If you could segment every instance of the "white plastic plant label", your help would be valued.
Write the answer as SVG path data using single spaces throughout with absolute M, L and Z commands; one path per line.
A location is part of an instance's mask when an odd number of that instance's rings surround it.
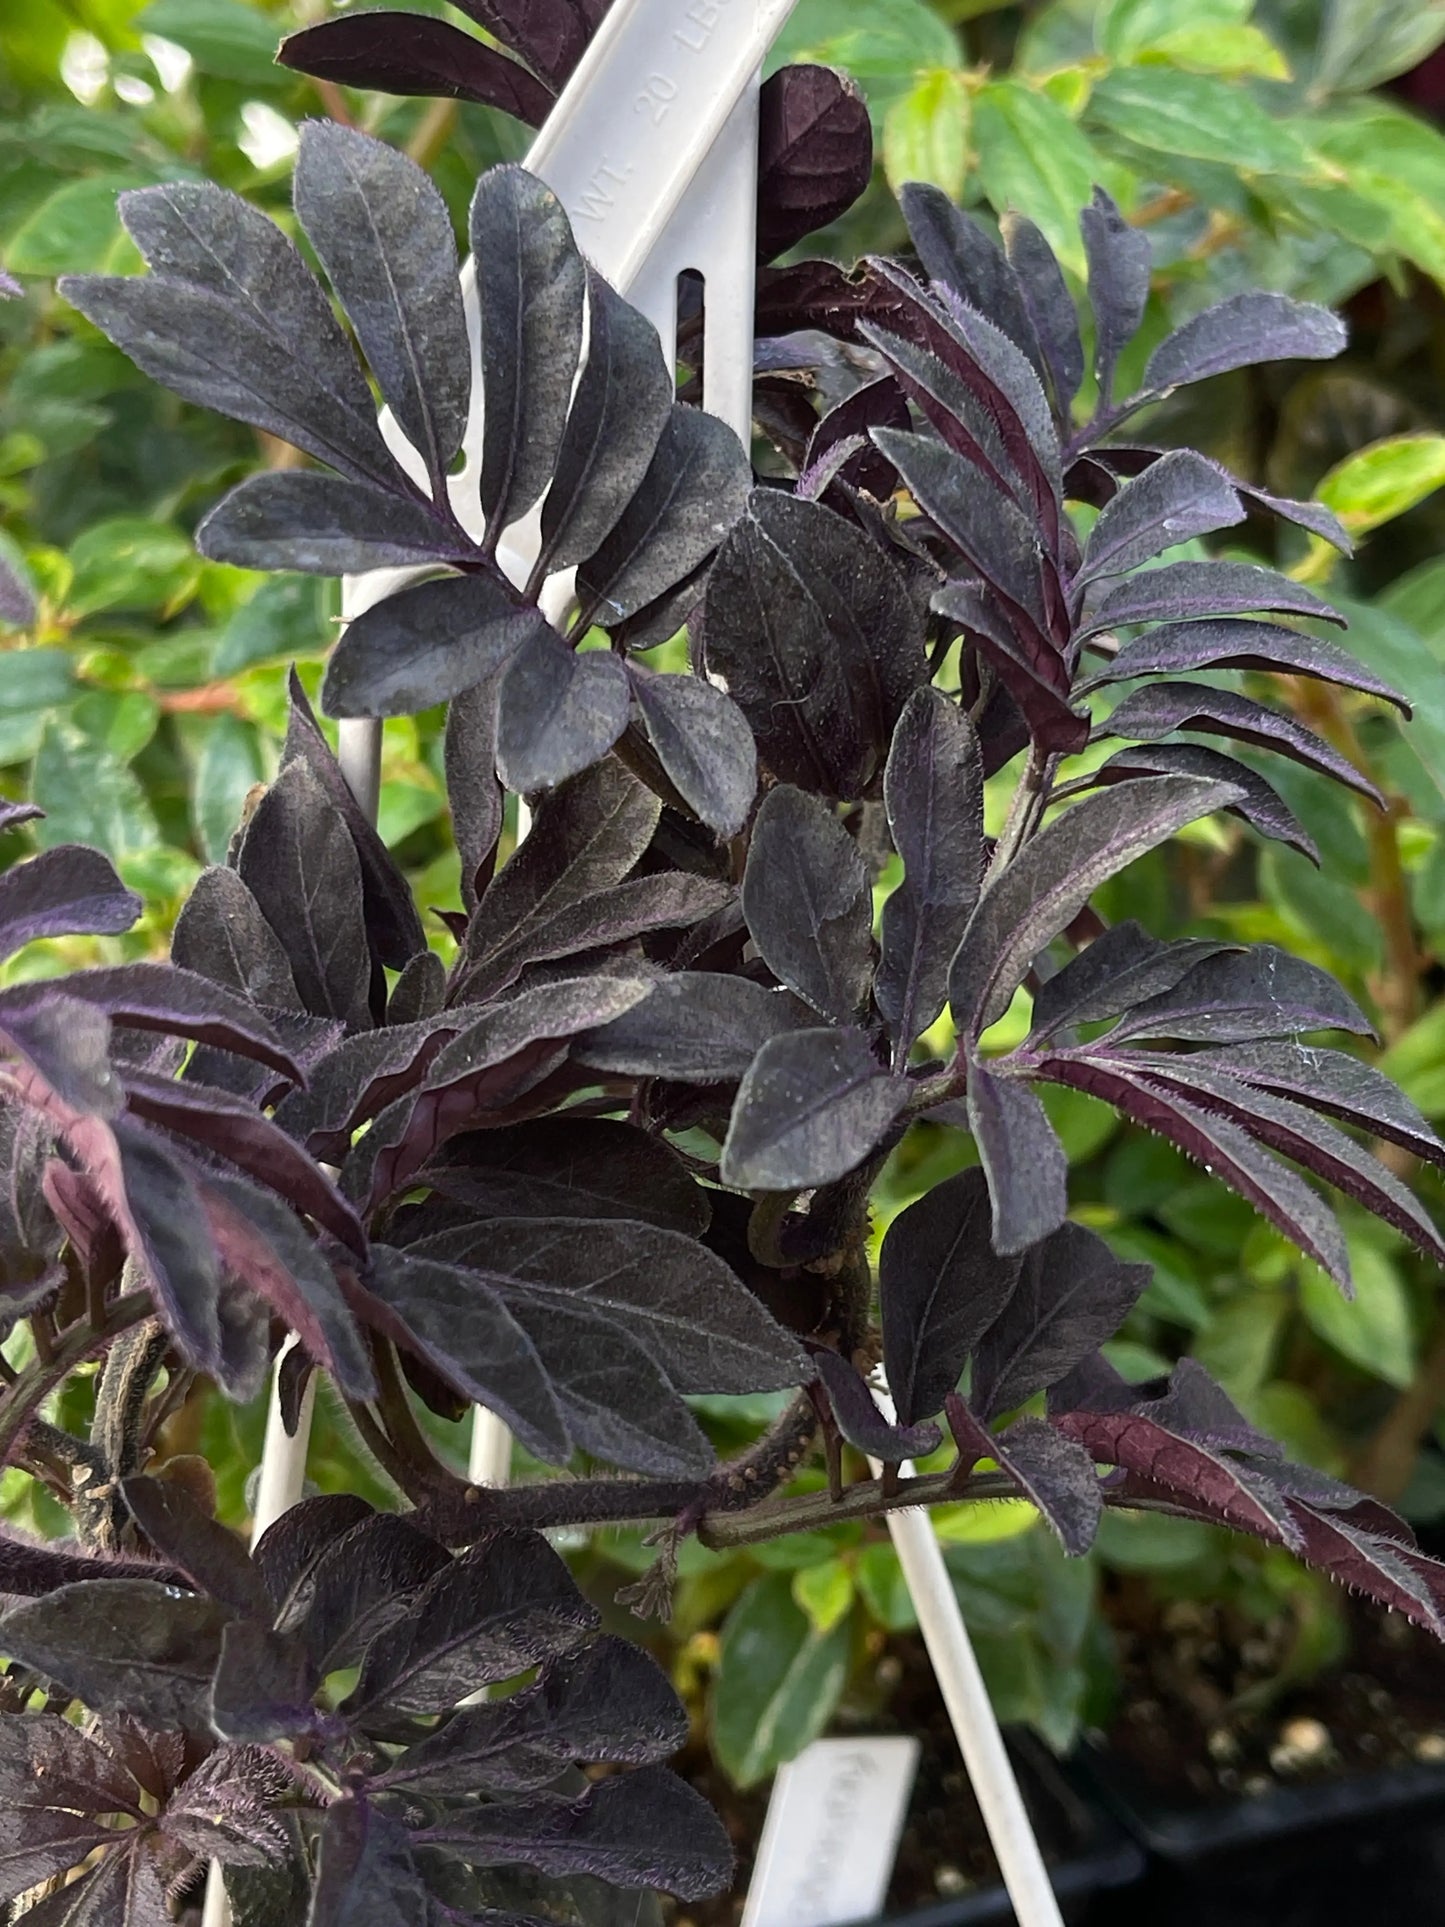
M 819 1740 L 777 1772 L 741 1927 L 835 1927 L 872 1918 L 881 1911 L 891 1876 L 920 1751 L 916 1738 L 888 1737 Z

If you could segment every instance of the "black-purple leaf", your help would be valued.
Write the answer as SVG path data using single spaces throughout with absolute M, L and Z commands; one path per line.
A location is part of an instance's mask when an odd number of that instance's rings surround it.
M 899 382 L 888 374 L 853 391 L 821 418 L 809 441 L 796 492 L 819 500 L 835 479 L 865 489 L 879 500 L 885 500 L 896 485 L 896 472 L 871 442 L 869 432 L 874 425 L 906 430 L 911 425 L 907 402 Z
M 327 1807 L 319 1835 L 319 1859 L 306 1927 L 360 1927 L 360 1923 L 386 1923 L 386 1927 L 427 1927 L 437 1917 L 403 1826 L 369 1802 L 343 1797 Z
M 995 1250 L 1005 1255 L 1021 1253 L 1058 1228 L 1067 1210 L 1067 1160 L 1062 1146 L 1035 1093 L 1017 1079 L 994 1075 L 977 1059 L 969 1065 L 967 1095 L 969 1122 L 988 1182 L 992 1205 L 992 1239 Z
M 432 513 L 428 506 L 344 477 L 310 470 L 270 472 L 248 478 L 211 510 L 197 530 L 196 545 L 207 558 L 254 570 L 296 570 L 323 575 L 338 575 L 389 566 L 427 565 L 467 554 L 471 545 Z
M 1047 543 L 1053 546 L 1058 536 L 1062 475 L 1059 437 L 1037 364 L 1024 354 L 1009 336 L 967 301 L 945 287 L 940 305 L 951 335 L 1002 403 L 1001 426 L 1014 447 L 1013 463 L 1026 488 L 1025 507 L 1037 514 Z M 1023 437 L 1023 447 L 1016 445 L 1010 413 Z
M 383 1320 L 371 1315 L 394 1338 L 416 1352 L 457 1392 L 501 1414 L 530 1450 L 548 1462 L 562 1463 L 570 1453 L 571 1441 L 551 1385 L 533 1343 L 491 1286 L 473 1272 L 382 1246 L 374 1248 L 368 1290 L 390 1316 Z
M 875 443 L 898 470 L 917 503 L 964 558 L 970 572 L 977 574 L 1022 614 L 1044 636 L 1050 630 L 1043 585 L 1044 555 L 1041 539 L 1031 518 L 972 462 L 941 442 L 884 428 L 871 431 Z
M 522 1864 L 553 1875 L 588 1874 L 623 1887 L 661 1887 L 686 1899 L 699 1899 L 722 1890 L 731 1878 L 734 1859 L 725 1829 L 703 1797 L 663 1767 L 643 1767 L 634 1772 L 603 1780 L 574 1801 L 557 1794 L 536 1793 L 527 1801 L 475 1805 L 432 1828 L 424 1838 L 482 1864 Z
M 627 725 L 630 691 L 626 670 L 620 657 L 605 651 L 574 652 L 543 623 L 512 656 L 500 683 L 497 726 L 497 769 L 508 788 L 523 794 L 552 788 L 594 764 L 609 751 Z
M 1375 785 L 1343 754 L 1285 712 L 1278 711 L 1235 692 L 1201 684 L 1165 681 L 1146 685 L 1125 696 L 1095 733 L 1097 737 L 1119 736 L 1154 742 L 1182 728 L 1220 735 L 1263 749 L 1273 750 L 1333 778 L 1383 807 L 1383 799 Z
M 178 1347 L 193 1366 L 226 1379 L 219 1301 L 222 1284 L 221 1258 L 211 1237 L 193 1172 L 170 1152 L 161 1138 L 122 1118 L 114 1127 L 119 1184 L 129 1222 L 121 1228 L 142 1267 L 158 1314 L 177 1341 Z
M 468 1019 L 459 1010 L 408 1024 L 398 1024 L 346 1038 L 317 1064 L 306 1089 L 289 1092 L 275 1112 L 276 1123 L 316 1156 L 337 1160 L 343 1157 L 357 1127 L 422 1080 L 430 1063 L 448 1040 L 466 1027 Z
M 1142 1402 L 1129 1411 L 1113 1413 L 1060 1413 L 1052 1422 L 1065 1437 L 1080 1444 L 1100 1465 L 1121 1466 L 1163 1491 L 1187 1498 L 1208 1517 L 1300 1549 L 1303 1539 L 1293 1520 L 1290 1506 L 1266 1476 L 1211 1442 L 1179 1431 L 1153 1410 L 1154 1403 Z
M 1019 1276 L 1019 1259 L 998 1255 L 991 1240 L 989 1195 L 983 1170 L 974 1167 L 945 1180 L 899 1213 L 885 1235 L 879 1255 L 879 1285 L 887 1379 L 901 1420 L 910 1424 L 938 1412 L 957 1384 L 975 1344 L 1004 1307 Z
M 20 985 L 0 995 L 0 1037 L 12 1058 L 18 1056 L 41 1081 L 25 1077 L 13 1062 L 5 1066 L 21 1088 L 22 1097 L 63 1127 L 78 1113 L 113 1119 L 121 1109 L 124 1094 L 109 1059 L 110 1027 L 103 1010 L 61 992 L 41 993 L 37 987 Z
M 464 992 L 468 978 L 497 977 L 508 954 L 535 954 L 536 933 L 581 900 L 621 882 L 650 843 L 660 812 L 659 800 L 617 760 L 608 758 L 538 802 L 531 832 L 488 886 L 470 922 L 459 967 L 460 987 Z
M 371 972 L 364 921 L 360 862 L 346 820 L 311 770 L 299 760 L 286 767 L 263 796 L 250 821 L 240 853 L 239 872 L 286 951 L 298 993 L 309 1013 L 339 1017 L 350 1029 L 370 1027 L 369 992 Z
M 434 503 L 444 507 L 446 472 L 460 449 L 467 419 L 471 382 L 471 364 L 451 222 L 442 197 L 425 172 L 404 153 L 332 120 L 303 123 L 293 189 L 297 214 L 347 312 L 382 393 L 398 423 L 425 463 Z
M 1347 1294 L 1351 1289 L 1348 1253 L 1336 1218 L 1316 1192 L 1279 1160 L 1256 1145 L 1240 1127 L 1203 1110 L 1176 1093 L 1137 1075 L 1126 1057 L 1060 1055 L 1043 1059 L 1036 1074 L 1104 1099 L 1129 1118 L 1171 1141 L 1240 1195 L 1341 1284 Z
M 188 1576 L 197 1589 L 244 1618 L 269 1619 L 269 1601 L 262 1579 L 250 1560 L 243 1541 L 206 1511 L 184 1487 L 172 1480 L 138 1476 L 125 1479 L 122 1490 L 126 1505 L 155 1552 Z
M 708 673 L 721 681 L 753 727 L 762 760 L 781 776 L 821 795 L 853 799 L 869 786 L 882 759 L 897 719 L 912 690 L 927 679 L 920 620 L 898 573 L 882 549 L 859 528 L 824 506 L 770 490 L 757 490 L 712 567 L 704 616 L 703 643 Z
M 6 1530 L 0 1532 L 0 1593 L 15 1598 L 34 1598 L 49 1594 L 63 1586 L 86 1582 L 94 1578 L 142 1578 L 175 1586 L 183 1586 L 183 1574 L 150 1560 L 128 1559 L 112 1555 L 93 1557 L 59 1549 L 56 1545 L 32 1543 Z
M 494 549 L 502 532 L 538 501 L 553 474 L 563 436 L 581 344 L 586 270 L 563 205 L 548 186 L 518 166 L 492 168 L 478 180 L 469 215 L 471 247 L 477 273 L 481 323 L 482 449 L 480 492 L 488 550 Z
M 978 1422 L 963 1400 L 955 1396 L 949 1399 L 949 1422 L 963 1457 L 992 1458 L 1015 1482 L 1055 1530 L 1066 1553 L 1077 1557 L 1088 1551 L 1095 1538 L 1104 1505 L 1100 1479 L 1088 1452 L 1045 1421 L 1027 1418 L 1017 1422 L 998 1438 Z
M 665 1140 L 620 1120 L 562 1115 L 453 1139 L 421 1178 L 448 1199 L 464 1204 L 476 1218 L 574 1217 L 640 1220 L 670 1230 L 699 1235 L 709 1222 L 708 1194 L 695 1182 L 684 1162 Z M 730 986 L 740 980 L 710 977 L 704 981 Z
M 993 410 L 978 393 L 979 379 L 975 371 L 971 382 L 929 348 L 866 321 L 858 329 L 864 340 L 885 355 L 898 387 L 920 407 L 946 445 L 977 468 L 1001 491 L 1023 505 L 1029 500 L 1026 485 L 1020 477 Z M 905 406 L 901 422 L 890 412 L 864 422 L 862 431 L 872 439 L 874 429 L 909 432 L 912 425 Z M 875 458 L 892 477 L 898 474 L 895 465 L 875 441 Z
M 572 1217 L 556 1220 L 502 1219 L 429 1238 L 423 1248 L 475 1266 L 516 1306 L 528 1295 L 548 1294 L 547 1310 L 565 1298 L 581 1309 L 607 1317 L 645 1344 L 680 1393 L 691 1394 L 773 1390 L 797 1385 L 807 1373 L 803 1353 L 722 1260 L 689 1237 L 657 1226 L 612 1218 L 589 1220 Z
M 1063 656 L 1030 618 L 1013 609 L 981 582 L 955 580 L 933 594 L 930 606 L 962 629 L 967 642 L 989 662 L 1027 725 L 1027 733 L 1043 752 L 1074 753 L 1087 744 L 1089 727 L 1088 718 L 1072 707 L 1071 675 Z M 989 734 L 986 716 L 979 720 L 986 738 Z M 986 763 L 986 774 L 999 765 Z M 1008 760 L 1009 748 L 999 760 Z
M 556 1779 L 561 1767 L 573 1760 L 605 1760 L 639 1766 L 660 1761 L 679 1749 L 687 1738 L 687 1717 L 665 1674 L 648 1652 L 610 1634 L 547 1664 L 536 1684 L 504 1699 L 462 1709 L 438 1729 L 415 1744 L 385 1773 L 383 1785 L 423 1793 L 471 1795 L 477 1783 L 497 1791 L 529 1791 Z
M 608 0 L 464 0 L 460 10 L 528 64 L 557 91 L 569 77 L 607 8 Z
M 768 78 L 759 98 L 757 247 L 759 261 L 770 261 L 843 214 L 866 189 L 872 172 L 873 146 L 867 107 L 855 82 L 847 75 L 822 66 L 791 63 Z
M 1293 359 L 1332 359 L 1344 349 L 1347 337 L 1343 323 L 1328 309 L 1271 292 L 1248 290 L 1226 298 L 1182 324 L 1155 349 L 1146 367 L 1140 398 L 1161 395 L 1180 385 L 1265 361 L 1273 363 Z
M 463 99 L 506 112 L 532 126 L 540 126 L 553 104 L 553 92 L 519 63 L 445 21 L 413 13 L 381 9 L 340 16 L 314 24 L 284 38 L 276 56 L 278 63 L 323 80 L 367 91 Z
M 132 1069 L 124 1074 L 130 1113 L 175 1134 L 196 1140 L 283 1196 L 348 1246 L 359 1257 L 366 1253 L 365 1235 L 352 1207 L 336 1189 L 333 1183 L 277 1125 L 255 1106 L 224 1091 L 193 1081 L 179 1081 Z
M 757 753 L 751 729 L 741 710 L 727 695 L 699 676 L 658 674 L 632 661 L 627 665 L 632 694 L 660 764 L 681 797 L 712 830 L 725 839 L 736 835 L 745 822 L 757 789 Z
M 694 1480 L 705 1478 L 714 1465 L 713 1449 L 650 1346 L 625 1320 L 608 1316 L 574 1294 L 506 1285 L 500 1294 L 537 1348 L 572 1439 L 588 1453 L 633 1472 L 661 1479 Z
M 1095 783 L 1108 783 L 1143 776 L 1178 774 L 1209 778 L 1240 789 L 1241 799 L 1227 806 L 1229 812 L 1252 826 L 1259 834 L 1295 847 L 1312 862 L 1319 863 L 1318 848 L 1272 785 L 1250 766 L 1200 743 L 1168 743 L 1157 745 L 1141 745 L 1117 751 L 1092 773 Z
M 1069 420 L 1071 405 L 1084 377 L 1084 355 L 1073 297 L 1050 244 L 1032 221 L 1013 211 L 1003 214 L 1001 228 L 1007 256 L 1018 280 L 1026 309 L 1033 325 L 1052 390 L 1057 418 L 1066 426 Z
M 1215 782 L 1188 777 L 1162 777 L 1142 780 L 1081 801 L 1047 826 L 986 889 L 972 915 L 950 971 L 949 998 L 960 1034 L 976 1037 L 1002 1014 L 1035 956 L 1071 922 L 1101 882 L 1188 823 L 1237 799 L 1237 792 Z
M 1230 1118 L 1255 1138 L 1340 1190 L 1407 1237 L 1440 1263 L 1445 1263 L 1445 1244 L 1427 1212 L 1393 1173 L 1346 1134 L 1301 1105 L 1236 1080 L 1225 1071 L 1198 1066 L 1194 1056 L 1179 1055 L 1138 1057 L 1134 1063 L 1157 1081 L 1183 1091 L 1194 1103 Z
M 1024 1255 L 1014 1290 L 977 1344 L 973 1357 L 971 1402 L 984 1419 L 1013 1408 L 1060 1379 L 1115 1332 L 1150 1280 L 1149 1266 L 1122 1263 L 1101 1237 L 1070 1221 Z
M 252 1550 L 252 1557 L 266 1585 L 273 1605 L 278 1607 L 295 1584 L 309 1571 L 326 1546 L 369 1517 L 376 1516 L 368 1502 L 353 1494 L 328 1494 L 303 1498 L 266 1529 Z
M 1343 618 L 1310 590 L 1275 571 L 1247 563 L 1227 561 L 1181 561 L 1146 570 L 1117 585 L 1091 607 L 1079 633 L 1086 636 L 1124 625 L 1253 614 L 1258 611 L 1294 614 L 1343 624 Z
M 1300 1502 L 1290 1508 L 1302 1541 L 1301 1556 L 1353 1590 L 1361 1591 L 1423 1626 L 1437 1638 L 1445 1637 L 1445 1595 L 1442 1590 L 1439 1566 L 1416 1552 L 1409 1544 Z
M 230 416 L 295 445 L 355 479 L 395 488 L 397 471 L 377 428 L 373 410 L 366 419 L 355 412 L 339 365 L 318 370 L 297 355 L 289 336 L 259 320 L 251 309 L 210 290 L 155 274 L 139 277 L 65 276 L 58 285 L 63 295 L 144 372 L 186 399 Z
M 257 1004 L 299 1011 L 301 1004 L 286 952 L 246 884 L 235 870 L 215 865 L 200 874 L 182 908 L 172 936 L 171 954 L 174 964 Z
M 757 951 L 777 978 L 826 1019 L 845 1024 L 853 1019 L 865 994 L 872 957 L 872 902 L 867 873 L 855 843 L 831 809 L 816 798 L 785 784 L 769 791 L 755 820 L 742 887 L 742 908 Z
M 1090 205 L 1081 211 L 1079 223 L 1088 267 L 1088 291 L 1095 324 L 1095 369 L 1102 407 L 1111 401 L 1114 372 L 1120 354 L 1141 324 L 1149 291 L 1152 251 L 1148 235 L 1128 225 L 1115 202 L 1102 188 L 1095 185 Z
M 1216 1069 L 1339 1118 L 1437 1164 L 1445 1164 L 1445 1147 L 1420 1112 L 1387 1076 L 1369 1064 L 1340 1050 L 1263 1041 L 1250 1043 L 1223 1053 L 1200 1052 L 1191 1060 L 1202 1067 Z
M 398 474 L 378 430 L 375 407 L 368 384 L 322 290 L 291 240 L 270 220 L 238 196 L 206 182 L 184 182 L 131 191 L 120 197 L 120 215 L 155 276 L 216 298 L 230 310 L 222 329 L 248 350 L 239 361 L 224 365 L 219 392 L 206 391 L 202 364 L 190 369 L 185 352 L 186 328 L 165 327 L 153 351 L 172 338 L 198 392 L 191 397 L 228 413 L 227 393 L 248 407 L 293 409 L 335 448 L 310 448 L 345 471 L 395 488 Z M 181 300 L 182 311 L 166 318 L 164 288 L 153 305 L 160 320 L 183 321 L 188 314 L 198 328 L 217 320 L 215 305 Z M 190 347 L 198 354 L 204 341 L 196 337 Z
M 587 356 L 561 439 L 541 518 L 542 554 L 549 569 L 560 570 L 590 557 L 613 528 L 644 479 L 673 405 L 673 386 L 654 327 L 591 269 L 587 275 L 588 337 Z
M 705 972 L 678 972 L 660 978 L 643 1001 L 605 1027 L 581 1037 L 573 1047 L 573 1058 L 598 1070 L 705 1084 L 732 1082 L 742 1077 L 759 1049 L 772 1038 L 812 1021 L 790 997 L 739 977 Z
M 468 976 L 464 988 L 469 1001 L 493 994 L 512 981 L 527 963 L 601 952 L 628 944 L 645 933 L 696 926 L 734 900 L 731 885 L 683 871 L 663 871 L 626 880 L 564 909 L 507 953 L 505 970 Z
M 598 1614 L 576 1589 L 563 1562 L 539 1534 L 516 1531 L 493 1531 L 436 1575 L 412 1601 L 405 1617 L 382 1632 L 370 1645 L 347 1709 L 354 1716 L 382 1704 L 398 1712 L 436 1713 L 448 1710 L 468 1694 L 578 1645 L 598 1625 Z
M 1308 675 L 1380 697 L 1410 715 L 1410 705 L 1401 696 L 1338 644 L 1285 626 L 1249 620 L 1187 622 L 1151 630 L 1126 644 L 1090 679 L 1094 683 L 1111 683 L 1148 675 L 1173 674 L 1196 669 L 1239 668 Z
M 121 1816 L 134 1823 L 144 1824 L 141 1788 L 122 1764 L 66 1720 L 54 1713 L 16 1714 L 5 1718 L 0 1744 L 0 1898 L 7 1902 L 50 1878 L 80 1865 L 95 1848 L 115 1843 L 114 1821 Z
M 785 1191 L 831 1183 L 860 1165 L 887 1134 L 909 1097 L 908 1081 L 882 1070 L 864 1033 L 856 1029 L 794 1031 L 769 1041 L 758 1053 L 739 1088 L 719 1165 L 723 1183 L 744 1190 Z
M 303 1081 L 299 1065 L 280 1043 L 269 1020 L 249 1002 L 206 979 L 170 964 L 144 962 L 72 972 L 64 979 L 64 995 L 106 1012 L 114 1023 L 139 1030 L 189 1038 L 252 1058 L 295 1082 Z M 18 1006 L 38 995 L 38 986 L 21 984 L 0 994 L 0 1007 Z
M 578 593 L 591 620 L 606 629 L 614 628 L 693 574 L 717 547 L 746 508 L 752 468 L 736 434 L 716 417 L 674 403 L 642 483 L 603 542 L 578 571 Z
M 448 706 L 444 739 L 444 764 L 453 835 L 460 860 L 462 904 L 469 915 L 491 875 L 504 818 L 504 791 L 495 773 L 497 686 L 490 678 L 453 697 Z
M 123 885 L 110 860 L 95 849 L 72 844 L 50 848 L 0 874 L 0 961 L 38 938 L 77 934 L 115 935 L 129 929 L 141 912 L 143 900 Z
M 293 665 L 288 684 L 291 705 L 281 759 L 282 769 L 299 760 L 306 765 L 345 820 L 361 867 L 364 923 L 375 962 L 398 971 L 427 949 L 426 935 L 409 885 L 363 807 L 324 736 Z
M 1231 947 L 1219 941 L 1187 938 L 1164 941 L 1154 938 L 1132 919 L 1104 931 L 1057 973 L 1042 984 L 1034 997 L 1031 1039 L 1054 1037 L 1060 1030 L 1113 1017 L 1175 987 L 1195 965 Z
M 885 769 L 884 798 L 894 846 L 904 864 L 904 878 L 886 902 L 882 919 L 882 957 L 874 985 L 874 996 L 895 1037 L 894 1069 L 901 1069 L 916 1038 L 935 1021 L 945 1002 L 949 965 L 979 894 L 984 861 L 982 757 L 977 735 L 965 711 L 935 689 L 916 690 L 897 724 Z
M 976 219 L 962 211 L 937 187 L 913 181 L 900 189 L 899 200 L 915 251 L 930 281 L 948 288 L 983 314 L 1026 354 L 1042 377 L 1046 365 L 1022 285 L 1010 259 Z
M 274 1622 L 278 1632 L 303 1644 L 319 1679 L 344 1666 L 357 1664 L 373 1637 L 408 1611 L 413 1597 L 453 1563 L 446 1549 L 403 1517 L 383 1514 L 363 1519 L 325 1544 L 279 1600 Z
M 127 1713 L 156 1728 L 179 1726 L 205 1732 L 210 1681 L 229 1611 L 214 1601 L 142 1579 L 95 1579 L 68 1586 L 9 1610 L 0 1621 L 0 1647 L 7 1657 L 42 1674 L 95 1712 Z
M 410 714 L 463 693 L 501 672 L 526 645 L 555 639 L 538 610 L 521 604 L 502 579 L 487 572 L 438 579 L 406 588 L 378 602 L 347 625 L 330 656 L 321 701 L 327 714 L 344 717 Z
M 1201 959 L 1169 989 L 1161 988 L 1149 999 L 1129 1010 L 1110 1037 L 1111 1045 L 1126 1038 L 1161 1037 L 1220 1044 L 1235 1043 L 1321 1029 L 1339 1029 L 1370 1036 L 1374 1029 L 1353 999 L 1326 971 L 1272 945 L 1256 945 L 1243 949 L 1224 949 Z
M 852 1362 L 829 1350 L 813 1353 L 813 1364 L 826 1392 L 839 1432 L 848 1443 L 883 1463 L 895 1464 L 931 1453 L 940 1444 L 941 1432 L 930 1420 L 904 1425 L 890 1422 L 878 1406 L 867 1383 Z
M 1170 547 L 1243 521 L 1243 505 L 1217 465 L 1186 448 L 1164 454 L 1138 477 L 1124 484 L 1102 511 L 1088 539 L 1078 583 L 1126 574 Z
M 329 1370 L 343 1390 L 354 1399 L 374 1396 L 375 1382 L 368 1350 L 328 1259 L 287 1208 L 265 1192 L 236 1179 L 208 1176 L 202 1186 L 201 1202 L 211 1234 L 226 1270 L 264 1301 L 296 1333 L 308 1358 Z

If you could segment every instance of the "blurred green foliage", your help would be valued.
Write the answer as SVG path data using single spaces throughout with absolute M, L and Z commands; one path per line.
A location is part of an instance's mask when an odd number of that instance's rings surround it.
M 927 178 L 985 214 L 1027 213 L 1080 273 L 1076 211 L 1099 180 L 1154 238 L 1157 277 L 1139 356 L 1176 320 L 1237 288 L 1260 285 L 1344 306 L 1352 347 L 1337 363 L 1230 375 L 1154 412 L 1149 439 L 1188 439 L 1270 489 L 1328 499 L 1361 543 L 1346 565 L 1292 529 L 1269 559 L 1327 587 L 1351 616 L 1350 646 L 1416 705 L 1409 730 L 1376 704 L 1304 687 L 1286 692 L 1303 716 L 1368 768 L 1391 799 L 1384 818 L 1303 769 L 1270 766 L 1326 863 L 1212 825 L 1136 865 L 1103 906 L 1156 930 L 1278 941 L 1335 971 L 1378 1016 L 1385 1065 L 1432 1120 L 1445 1118 L 1445 220 L 1445 81 L 1429 58 L 1445 39 L 1442 0 L 934 0 L 800 0 L 774 54 L 848 67 L 869 98 L 879 162 L 873 187 L 817 246 L 844 259 L 904 241 L 890 189 Z M 0 304 L 0 549 L 34 584 L 40 611 L 32 630 L 0 630 L 0 794 L 30 794 L 48 810 L 31 843 L 79 839 L 109 850 L 149 910 L 129 937 L 29 948 L 27 971 L 158 950 L 200 865 L 221 859 L 248 792 L 275 769 L 290 660 L 313 690 L 337 610 L 334 584 L 259 577 L 198 559 L 190 532 L 228 484 L 289 453 L 151 386 L 52 293 L 55 275 L 140 265 L 114 214 L 119 189 L 173 178 L 213 178 L 289 224 L 289 163 L 302 117 L 339 112 L 422 158 L 458 213 L 482 168 L 526 151 L 525 130 L 491 111 L 320 88 L 270 63 L 279 34 L 324 11 L 298 0 L 6 0 L 0 11 L 0 260 L 26 284 L 24 301 Z M 1214 1181 L 1084 1096 L 1058 1089 L 1047 1100 L 1071 1156 L 1076 1213 L 1156 1273 L 1112 1354 L 1138 1380 L 1192 1351 L 1292 1453 L 1398 1498 L 1418 1523 L 1445 1519 L 1445 1306 L 1438 1279 L 1378 1222 L 1347 1218 L 1358 1291 L 1351 1305 Z M 1245 1622 L 1286 1617 L 1295 1633 L 1291 1673 L 1307 1673 L 1339 1648 L 1340 1602 L 1284 1556 L 1178 1520 L 1110 1515 L 1091 1558 L 1069 1563 L 1023 1506 L 995 1506 L 941 1515 L 940 1536 L 1000 1711 L 1062 1745 L 1108 1708 L 1109 1654 L 1100 1594 L 1145 1575 L 1158 1595 L 1227 1598 Z M 736 1781 L 759 1781 L 869 1687 L 883 1641 L 913 1621 L 887 1532 L 850 1524 L 726 1557 L 687 1547 L 670 1641 L 678 1674 L 711 1701 L 713 1746 Z M 429 905 L 456 894 L 435 715 L 388 724 L 380 825 Z M 212 1458 L 224 1516 L 242 1518 L 262 1414 L 210 1402 L 175 1444 Z M 969 1155 L 959 1133 L 916 1131 L 887 1177 L 881 1221 Z M 316 1480 L 382 1494 L 337 1421 L 323 1418 L 311 1463 Z M 635 1535 L 610 1534 L 576 1552 L 603 1592 L 652 1558 Z M 711 1401 L 707 1414 L 724 1452 L 753 1435 L 768 1401 Z M 1436 1175 L 1410 1172 L 1432 1209 L 1444 1204 Z

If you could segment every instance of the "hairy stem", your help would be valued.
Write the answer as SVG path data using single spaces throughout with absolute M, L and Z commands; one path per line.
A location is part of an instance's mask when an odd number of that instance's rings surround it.
M 49 1360 L 34 1359 L 0 1395 L 0 1466 L 9 1464 L 43 1400 L 58 1388 L 71 1371 L 123 1333 L 152 1316 L 152 1303 L 149 1291 L 136 1291 L 123 1296 L 110 1306 L 100 1326 L 87 1325 L 69 1333 L 54 1347 Z

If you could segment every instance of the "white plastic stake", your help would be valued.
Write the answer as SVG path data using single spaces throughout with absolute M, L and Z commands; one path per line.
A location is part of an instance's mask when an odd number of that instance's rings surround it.
M 940 1547 L 926 1507 L 888 1512 L 887 1523 L 918 1618 L 920 1629 L 1019 1927 L 1063 1927 L 1062 1918 Z M 896 1416 L 890 1397 L 880 1390 L 877 1399 L 891 1422 Z M 898 1468 L 902 1477 L 912 1476 L 913 1465 L 906 1461 Z M 869 1460 L 875 1479 L 882 1474 L 880 1462 Z

